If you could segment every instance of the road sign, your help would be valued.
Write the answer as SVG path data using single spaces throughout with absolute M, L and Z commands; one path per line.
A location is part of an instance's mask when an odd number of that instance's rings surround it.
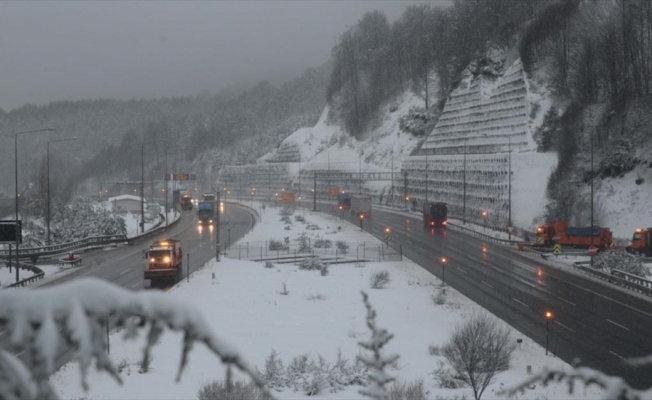
M 165 175 L 165 180 L 168 181 L 172 181 L 170 180 L 177 181 L 196 180 L 195 175 L 196 174 L 180 173 L 170 173 Z
M 512 226 L 508 226 L 507 229 L 508 233 L 510 233 L 510 235 L 513 231 L 514 227 Z
M 0 243 L 11 244 L 16 243 L 16 233 L 18 233 L 18 243 L 21 244 L 22 242 L 22 220 L 5 220 L 0 222 Z
M 591 256 L 595 256 L 597 253 L 599 249 L 598 247 L 594 246 L 590 246 L 588 249 L 588 254 Z
M 556 256 L 557 255 L 561 253 L 561 246 L 559 244 L 555 244 L 553 247 L 553 252 Z

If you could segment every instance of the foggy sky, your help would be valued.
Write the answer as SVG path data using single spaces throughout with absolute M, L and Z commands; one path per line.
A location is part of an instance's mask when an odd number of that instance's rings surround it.
M 164 1 L 130 1 L 0 2 L 0 107 L 8 111 L 26 103 L 41 104 L 57 100 L 77 100 L 87 98 L 147 98 L 195 94 L 201 91 L 214 92 L 230 84 L 266 79 L 277 83 L 295 77 L 309 67 L 319 65 L 327 60 L 335 40 L 347 27 L 354 25 L 364 12 L 377 9 L 383 11 L 391 21 L 397 18 L 408 4 L 422 3 L 424 1 L 216 1 L 212 2 Z

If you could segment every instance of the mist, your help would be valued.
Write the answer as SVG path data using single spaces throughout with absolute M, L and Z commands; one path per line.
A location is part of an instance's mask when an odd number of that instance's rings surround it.
M 384 12 L 390 20 L 396 19 L 409 4 L 424 3 L 420 1 L 269 1 L 167 2 L 163 1 L 49 2 L 30 1 L 26 2 L 0 2 L 0 53 L 4 55 L 0 68 L 0 107 L 8 111 L 26 103 L 43 104 L 52 101 L 103 98 L 153 98 L 196 94 L 203 91 L 214 92 L 233 84 L 266 79 L 276 83 L 292 78 L 308 68 L 326 62 L 336 39 L 348 26 L 352 26 L 365 12 L 377 9 Z

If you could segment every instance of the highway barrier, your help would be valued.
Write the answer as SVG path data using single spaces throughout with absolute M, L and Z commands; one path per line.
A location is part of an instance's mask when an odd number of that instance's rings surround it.
M 579 262 L 575 262 L 574 266 L 579 269 L 589 273 L 599 278 L 615 284 L 652 297 L 652 281 L 646 279 L 642 277 L 635 275 L 616 269 L 612 269 L 610 273 L 595 269 L 589 266 L 590 262 L 588 261 L 583 261 Z

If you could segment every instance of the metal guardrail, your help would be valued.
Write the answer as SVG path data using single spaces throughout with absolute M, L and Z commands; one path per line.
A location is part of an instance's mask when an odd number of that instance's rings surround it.
M 482 233 L 476 231 L 457 224 L 452 223 L 448 220 L 447 226 L 459 230 L 463 231 L 468 234 L 476 236 L 488 241 L 508 245 L 528 244 L 530 243 L 525 241 L 519 240 L 512 240 L 496 238 L 492 236 Z
M 576 268 L 580 269 L 600 278 L 615 284 L 644 294 L 652 297 L 652 281 L 646 279 L 642 277 L 625 272 L 617 269 L 613 269 L 610 274 L 590 267 L 588 266 L 590 262 L 586 261 L 572 263 Z
M 44 278 L 45 274 L 41 269 L 34 265 L 22 263 L 20 265 L 20 269 L 30 271 L 34 273 L 34 275 L 13 284 L 7 286 L 6 288 L 14 288 L 23 287 Z

